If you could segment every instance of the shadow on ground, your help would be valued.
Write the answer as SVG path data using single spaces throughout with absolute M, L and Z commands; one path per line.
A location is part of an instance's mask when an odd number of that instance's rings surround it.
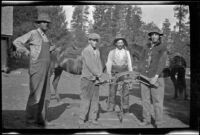
M 60 94 L 60 97 L 61 99 L 70 98 L 74 100 L 80 100 L 80 95 L 78 94 Z
M 14 71 L 21 68 L 28 69 L 29 67 L 29 58 L 24 56 L 21 58 L 10 58 L 9 56 L 8 61 L 9 72 Z
M 68 98 L 75 100 L 81 100 L 80 97 L 80 95 L 78 94 L 73 94 L 69 93 L 71 94 L 60 94 L 60 97 L 63 101 L 63 99 Z M 106 98 L 107 100 L 107 96 L 100 96 L 99 99 L 101 101 L 105 100 Z
M 166 85 L 165 91 L 164 104 L 165 109 L 166 107 L 165 111 L 171 118 L 180 120 L 182 122 L 185 124 L 189 125 L 190 115 L 190 100 L 188 101 L 189 100 L 184 100 L 183 97 L 180 97 L 177 99 L 172 98 L 174 97 L 174 86 L 173 86 L 171 81 L 170 79 L 166 79 L 165 81 Z M 190 93 L 190 80 L 186 79 L 187 89 L 188 93 Z
M 190 102 L 188 101 L 186 101 L 182 99 L 176 99 L 176 100 L 170 97 L 166 97 L 165 100 L 164 105 L 166 109 L 165 110 L 167 114 L 171 117 L 175 119 L 177 119 L 181 121 L 185 124 L 189 125 L 190 115 Z
M 142 121 L 143 116 L 142 115 L 142 110 L 143 110 L 141 105 L 140 105 L 136 103 L 134 104 L 132 104 L 129 109 L 129 112 L 136 116 L 138 120 Z
M 2 118 L 3 128 L 8 129 L 23 129 L 27 128 L 25 122 L 25 114 L 26 114 L 25 110 L 3 110 L 2 113 Z M 69 104 L 65 103 L 64 104 L 53 107 L 50 107 L 48 112 L 47 117 L 48 121 L 51 122 L 53 120 L 58 119 L 67 108 L 68 105 L 69 107 Z
M 25 121 L 25 111 L 23 110 L 3 110 L 2 113 L 2 118 L 3 128 L 8 129 L 22 129 L 26 128 Z
M 49 111 L 48 109 L 49 112 L 47 116 L 48 120 L 48 121 L 52 121 L 59 118 L 62 114 L 63 113 L 64 113 L 67 108 L 70 104 L 69 103 L 65 103 L 54 107 L 49 107 Z

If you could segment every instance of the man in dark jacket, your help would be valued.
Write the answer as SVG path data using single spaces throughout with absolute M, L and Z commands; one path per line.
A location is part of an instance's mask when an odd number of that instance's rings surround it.
M 164 82 L 163 74 L 162 72 L 166 64 L 167 55 L 166 50 L 166 46 L 162 45 L 161 42 L 161 38 L 163 34 L 156 30 L 149 33 L 148 34 L 150 42 L 145 47 L 142 54 L 142 59 L 139 68 L 140 73 L 145 76 L 148 77 L 151 84 L 157 84 L 157 88 L 150 88 L 150 87 L 143 84 L 141 84 L 141 94 L 142 98 L 143 114 L 143 121 L 140 126 L 146 126 L 151 124 L 151 99 L 153 103 L 153 107 L 155 122 L 155 127 L 160 127 L 162 123 L 163 111 L 164 90 L 165 87 Z

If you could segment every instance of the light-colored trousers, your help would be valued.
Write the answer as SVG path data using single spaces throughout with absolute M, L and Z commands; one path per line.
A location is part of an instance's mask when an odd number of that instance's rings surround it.
M 86 118 L 87 113 L 89 113 L 88 118 L 89 120 L 93 120 L 97 119 L 98 109 L 99 111 L 98 107 L 99 109 L 98 105 L 99 103 L 99 86 L 96 86 L 93 81 L 89 80 L 86 78 L 81 78 L 81 92 L 80 96 L 81 100 L 80 107 L 80 118 L 83 120 L 87 119 Z
M 159 84 L 158 88 L 150 88 L 145 85 L 141 83 L 141 91 L 142 101 L 143 111 L 143 115 L 144 121 L 152 122 L 151 121 L 151 115 L 152 117 L 151 110 L 151 101 L 153 104 L 153 109 L 154 113 L 153 118 L 155 118 L 155 123 L 158 124 L 162 123 L 163 117 L 163 108 L 164 94 L 164 90 L 165 86 L 164 82 L 164 78 L 158 78 L 158 82 Z

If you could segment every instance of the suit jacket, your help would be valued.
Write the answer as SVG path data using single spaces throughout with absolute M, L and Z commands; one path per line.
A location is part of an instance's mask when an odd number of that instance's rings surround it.
M 90 80 L 94 80 L 97 78 L 95 77 L 100 77 L 102 74 L 102 65 L 100 57 L 100 53 L 98 49 L 94 50 L 91 45 L 88 45 L 87 47 L 83 49 L 82 54 L 81 54 L 83 62 L 82 73 L 81 77 L 84 77 Z

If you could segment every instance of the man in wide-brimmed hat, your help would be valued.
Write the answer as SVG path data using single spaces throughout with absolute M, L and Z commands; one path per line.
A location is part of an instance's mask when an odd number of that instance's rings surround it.
M 126 40 L 119 32 L 113 42 L 113 44 L 116 48 L 110 51 L 108 55 L 106 66 L 108 75 L 110 76 L 110 78 L 114 77 L 116 73 L 118 73 L 128 71 L 132 71 L 132 62 L 130 53 L 127 49 L 127 47 L 128 45 Z M 116 92 L 118 85 L 114 84 L 112 84 L 110 85 L 109 94 L 108 107 L 108 111 L 114 111 L 115 105 Z M 125 113 L 129 111 L 129 99 L 128 88 L 128 84 L 124 83 L 122 87 L 123 87 L 123 96 L 122 94 L 123 100 L 123 112 L 125 112 Z M 123 76 L 116 81 L 120 81 L 124 79 Z
M 48 38 L 47 37 L 46 33 L 49 28 L 49 24 L 51 21 L 49 15 L 45 13 L 41 13 L 35 21 L 38 25 L 38 28 L 27 33 L 19 37 L 13 41 L 14 46 L 16 46 L 17 50 L 17 52 L 22 53 L 23 53 L 28 56 L 30 55 L 30 65 L 29 69 L 30 83 L 30 92 L 26 108 L 26 122 L 27 126 L 42 126 L 42 127 L 46 126 L 47 122 L 46 115 L 50 99 L 50 51 L 55 48 L 55 47 L 51 45 Z M 30 50 L 25 47 L 25 44 L 29 45 L 30 49 Z
M 141 93 L 143 109 L 143 122 L 141 122 L 141 126 L 147 126 L 151 124 L 151 98 L 153 102 L 153 109 L 155 117 L 153 115 L 153 118 L 155 118 L 155 126 L 157 127 L 161 127 L 163 122 L 163 111 L 164 91 L 165 86 L 164 82 L 164 78 L 163 70 L 165 66 L 167 58 L 167 54 L 166 47 L 161 42 L 161 37 L 164 35 L 158 30 L 153 30 L 148 33 L 149 39 L 150 42 L 144 47 L 144 50 L 142 54 L 142 58 L 139 68 L 138 68 L 140 73 L 145 76 L 149 78 L 149 80 L 152 84 L 157 85 L 157 88 L 151 88 L 141 83 Z
M 102 72 L 102 66 L 100 57 L 99 46 L 100 37 L 99 34 L 95 33 L 90 33 L 88 36 L 88 44 L 83 50 L 81 54 L 83 63 L 81 79 L 81 85 L 80 83 L 81 88 L 81 92 L 80 97 L 81 97 L 80 110 L 79 124 L 84 124 L 87 119 L 86 120 L 87 113 L 88 115 L 88 121 L 92 123 L 93 124 L 98 124 L 97 117 L 97 116 L 99 109 L 98 105 L 99 103 L 99 86 L 94 84 L 97 82 L 101 80 Z

